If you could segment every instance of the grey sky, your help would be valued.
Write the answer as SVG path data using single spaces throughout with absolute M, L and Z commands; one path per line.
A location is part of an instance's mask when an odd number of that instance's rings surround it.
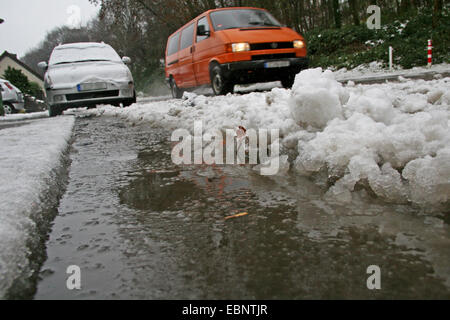
M 71 16 L 67 11 L 72 5 L 79 6 L 81 14 L 81 22 L 83 25 L 93 17 L 94 17 L 100 8 L 93 5 L 87 0 L 0 0 L 0 18 L 5 19 L 4 23 L 0 25 L 0 55 L 5 50 L 12 53 L 17 53 L 19 57 L 23 56 L 28 50 L 36 46 L 44 39 L 46 34 L 54 28 L 68 23 Z M 71 15 L 73 20 L 74 14 Z

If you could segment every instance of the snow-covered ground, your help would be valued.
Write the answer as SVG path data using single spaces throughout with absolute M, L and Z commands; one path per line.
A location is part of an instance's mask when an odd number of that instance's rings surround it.
M 0 121 L 17 121 L 26 120 L 43 118 L 47 118 L 49 115 L 48 111 L 42 111 L 44 112 L 40 112 L 21 114 L 9 114 L 2 117 L 0 117 Z
M 248 129 L 280 129 L 283 154 L 296 154 L 296 160 L 283 164 L 290 166 L 290 173 L 321 179 L 332 184 L 327 194 L 331 200 L 350 202 L 354 190 L 362 186 L 385 200 L 400 203 L 408 202 L 432 206 L 447 205 L 450 200 L 450 78 L 438 79 L 430 81 L 418 80 L 404 80 L 398 83 L 388 83 L 372 85 L 356 85 L 349 83 L 346 87 L 336 80 L 336 74 L 319 68 L 304 71 L 298 75 L 292 90 L 274 88 L 269 92 L 255 92 L 243 95 L 238 94 L 219 97 L 208 97 L 187 92 L 182 100 L 173 100 L 136 105 L 124 110 L 105 105 L 95 110 L 87 110 L 86 114 L 118 116 L 133 123 L 142 122 L 173 129 L 184 128 L 193 131 L 194 121 L 203 120 L 205 131 L 211 129 L 235 129 L 242 126 Z
M 394 69 L 391 71 L 383 66 L 383 63 L 377 62 L 372 62 L 372 63 L 361 65 L 353 69 L 349 70 L 345 68 L 340 69 L 334 72 L 336 79 L 340 81 L 346 81 L 351 79 L 355 80 L 357 79 L 362 80 L 370 78 L 375 78 L 388 76 L 401 77 L 412 77 L 427 74 L 435 74 L 450 73 L 450 64 L 446 63 L 439 64 L 433 65 L 430 68 L 426 67 L 415 67 L 411 69 L 407 69 L 405 70 L 398 66 L 394 66 Z
M 42 193 L 49 184 L 48 180 L 54 180 L 54 170 L 59 167 L 63 150 L 67 148 L 71 136 L 74 123 L 74 117 L 61 117 L 54 119 L 42 119 L 22 126 L 0 130 L 0 146 L 1 150 L 0 157 L 0 299 L 4 296 L 14 280 L 20 277 L 30 276 L 29 263 L 30 254 L 29 243 L 37 239 L 30 239 L 35 236 L 39 227 L 33 217 L 40 209 Z

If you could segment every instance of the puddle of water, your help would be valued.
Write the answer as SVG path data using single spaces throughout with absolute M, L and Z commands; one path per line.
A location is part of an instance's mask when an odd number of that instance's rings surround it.
M 307 179 L 293 176 L 278 178 L 261 178 L 244 167 L 172 166 L 167 132 L 142 125 L 132 128 L 118 124 L 118 118 L 77 119 L 76 134 L 69 185 L 60 206 L 48 247 L 48 259 L 43 270 L 36 299 L 127 299 L 314 299 L 429 298 L 450 299 L 449 282 L 450 241 L 448 224 L 432 221 L 408 206 L 396 206 L 382 203 L 362 192 L 355 197 L 354 202 L 345 206 L 333 205 L 323 200 L 323 189 Z M 82 273 L 82 290 L 76 293 L 65 288 L 66 268 L 73 264 L 80 266 Z M 371 265 L 379 265 L 382 271 L 382 290 L 374 292 L 366 289 L 367 269 Z M 249 214 L 238 218 L 225 220 L 229 216 L 245 212 Z

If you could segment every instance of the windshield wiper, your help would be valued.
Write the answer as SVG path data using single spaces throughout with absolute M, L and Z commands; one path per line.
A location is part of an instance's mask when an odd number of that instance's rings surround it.
M 232 26 L 230 27 L 229 27 L 221 29 L 219 30 L 224 30 L 235 29 L 240 28 L 242 27 Z
M 249 25 L 260 26 L 276 27 L 280 27 L 281 26 L 271 23 L 264 22 L 260 21 L 253 21 L 249 22 Z
M 90 59 L 86 60 L 70 61 L 64 62 L 60 62 L 53 65 L 70 64 L 74 63 L 91 62 L 96 62 L 105 61 L 109 61 L 111 60 L 101 59 Z

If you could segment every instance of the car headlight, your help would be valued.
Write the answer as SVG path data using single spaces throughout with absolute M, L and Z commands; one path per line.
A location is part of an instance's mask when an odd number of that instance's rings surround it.
M 304 41 L 300 40 L 296 40 L 292 42 L 294 43 L 293 44 L 294 48 L 300 49 L 305 47 L 305 45 Z
M 65 97 L 64 95 L 55 95 L 53 98 L 54 102 L 60 102 L 64 101 Z
M 233 43 L 232 46 L 232 51 L 235 52 L 239 52 L 250 51 L 250 47 L 249 43 Z

